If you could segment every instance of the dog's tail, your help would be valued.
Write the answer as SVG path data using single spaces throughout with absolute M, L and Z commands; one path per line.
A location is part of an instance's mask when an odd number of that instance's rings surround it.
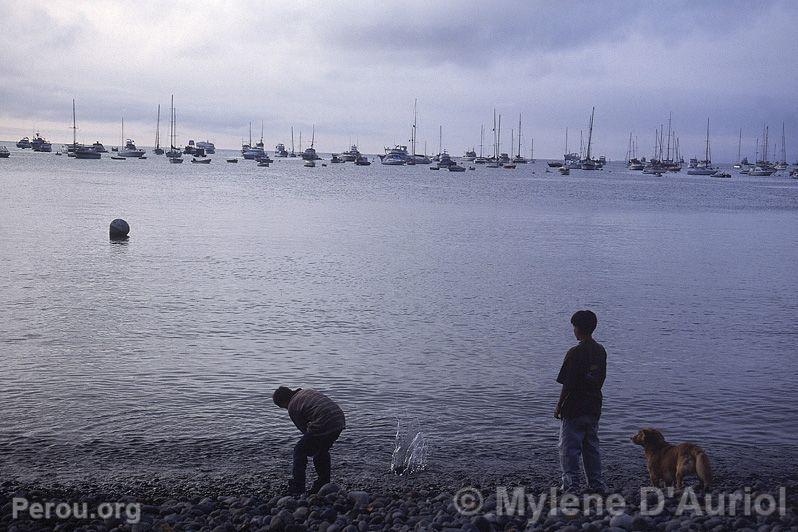
M 693 455 L 696 465 L 696 473 L 701 482 L 704 489 L 708 489 L 713 480 L 713 475 L 709 459 L 702 449 L 700 447 L 696 447 L 693 451 Z

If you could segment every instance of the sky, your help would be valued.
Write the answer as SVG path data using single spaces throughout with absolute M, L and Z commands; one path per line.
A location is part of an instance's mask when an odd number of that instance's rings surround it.
M 798 37 L 798 1 L 537 1 L 271 2 L 61 2 L 27 3 L 0 0 L 3 14 L 0 24 L 0 139 L 15 140 L 36 130 L 53 142 L 71 142 L 72 98 L 77 106 L 77 141 L 119 145 L 123 116 L 126 136 L 145 146 L 154 145 L 157 105 L 161 105 L 161 136 L 167 143 L 170 94 L 175 98 L 178 143 L 209 139 L 219 147 L 238 148 L 253 124 L 253 138 L 260 138 L 261 120 L 267 149 L 281 141 L 290 147 L 292 125 L 305 146 L 315 124 L 315 147 L 321 152 L 340 152 L 356 141 L 364 152 L 377 153 L 391 145 L 409 143 L 415 99 L 418 103 L 418 152 L 438 153 L 440 126 L 445 150 L 458 155 L 471 146 L 479 150 L 481 125 L 485 124 L 485 152 L 491 152 L 493 109 L 502 114 L 502 151 L 509 151 L 511 131 L 522 115 L 522 153 L 529 155 L 533 138 L 536 158 L 560 158 L 565 150 L 565 128 L 569 129 L 569 151 L 575 151 L 595 106 L 594 153 L 621 160 L 626 154 L 630 133 L 637 139 L 639 156 L 652 154 L 656 127 L 667 124 L 670 113 L 684 157 L 703 156 L 706 122 L 709 117 L 713 161 L 736 161 L 740 129 L 744 154 L 752 158 L 765 124 L 769 125 L 771 144 L 780 143 L 785 122 L 787 159 L 798 160 Z

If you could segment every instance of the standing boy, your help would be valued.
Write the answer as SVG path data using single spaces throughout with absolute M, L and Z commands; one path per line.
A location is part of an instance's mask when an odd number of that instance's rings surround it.
M 331 459 L 329 451 L 345 427 L 345 416 L 340 407 L 331 399 L 322 393 L 312 389 L 293 389 L 281 386 L 274 391 L 273 400 L 278 407 L 287 409 L 291 419 L 303 435 L 293 450 L 293 477 L 289 484 L 289 492 L 296 494 L 305 492 L 307 463 L 309 455 L 313 457 L 313 464 L 318 476 L 311 489 L 311 493 L 315 493 L 325 484 L 330 482 L 331 470 Z
M 602 476 L 598 432 L 598 424 L 601 413 L 602 401 L 602 388 L 606 375 L 606 350 L 591 337 L 597 325 L 597 316 L 591 310 L 579 310 L 571 318 L 574 334 L 579 343 L 567 352 L 557 379 L 558 383 L 562 384 L 562 390 L 555 411 L 555 417 L 561 420 L 559 445 L 562 474 L 562 491 L 577 492 L 580 488 L 580 455 L 583 462 L 589 489 L 595 492 L 604 493 L 607 489 Z

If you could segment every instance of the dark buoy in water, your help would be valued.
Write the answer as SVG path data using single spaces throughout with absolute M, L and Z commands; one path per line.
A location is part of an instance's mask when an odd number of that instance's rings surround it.
M 110 224 L 109 233 L 111 240 L 122 240 L 127 239 L 130 229 L 129 224 L 125 220 L 121 219 L 114 219 Z

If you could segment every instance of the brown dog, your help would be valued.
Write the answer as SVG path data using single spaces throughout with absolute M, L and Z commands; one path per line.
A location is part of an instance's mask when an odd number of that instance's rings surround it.
M 684 443 L 677 445 L 673 445 L 666 442 L 661 432 L 655 429 L 647 428 L 641 430 L 631 438 L 632 442 L 643 447 L 646 455 L 647 465 L 652 485 L 660 487 L 663 483 L 666 486 L 675 485 L 677 489 L 683 489 L 683 479 L 686 474 L 696 474 L 700 482 L 699 489 L 707 489 L 712 481 L 712 472 L 709 460 L 701 447 L 690 443 Z

